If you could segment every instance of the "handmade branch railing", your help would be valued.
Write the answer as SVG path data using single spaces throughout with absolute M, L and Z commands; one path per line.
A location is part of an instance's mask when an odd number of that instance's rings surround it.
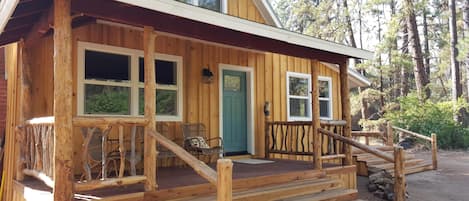
M 55 120 L 54 117 L 42 117 L 40 118 L 35 118 L 27 121 L 23 124 L 17 127 L 17 146 L 19 147 L 18 168 L 17 174 L 22 174 L 34 177 L 44 182 L 47 186 L 52 187 L 54 186 L 54 180 L 53 176 L 54 168 L 53 164 L 54 158 L 53 159 L 54 147 L 54 124 Z
M 318 131 L 321 133 L 329 136 L 344 143 L 348 144 L 367 152 L 392 163 L 394 163 L 394 193 L 395 199 L 393 200 L 400 201 L 404 201 L 405 199 L 406 188 L 405 179 L 405 153 L 401 147 L 394 147 L 394 157 L 384 152 L 367 145 L 361 143 L 354 140 L 340 135 L 324 129 L 319 127 Z
M 147 120 L 143 118 L 108 118 L 86 117 L 75 117 L 73 120 L 74 127 L 80 129 L 83 136 L 83 142 L 81 152 L 81 161 L 83 165 L 83 172 L 79 182 L 75 184 L 75 191 L 85 191 L 114 186 L 121 186 L 144 182 L 147 177 L 140 175 L 136 175 L 136 164 L 139 158 L 143 158 L 143 153 L 136 154 L 136 148 L 137 144 L 136 140 L 137 132 L 142 131 L 144 126 L 148 124 Z M 110 162 L 114 162 L 114 177 L 110 177 L 108 171 Z M 125 167 L 126 161 L 130 161 L 130 176 L 125 176 Z M 100 170 L 97 177 L 93 178 L 93 168 L 99 168 Z M 126 151 L 129 147 L 124 143 L 130 139 L 130 151 Z M 110 133 L 119 136 L 110 140 Z
M 219 159 L 217 162 L 217 167 L 218 173 L 209 166 L 203 162 L 199 160 L 194 156 L 178 145 L 169 139 L 160 134 L 156 132 L 149 132 L 150 136 L 156 139 L 159 144 L 174 153 L 175 155 L 188 164 L 195 172 L 215 186 L 217 187 L 217 201 L 232 201 L 232 169 L 233 165 L 231 160 L 227 159 Z
M 312 121 L 295 121 L 291 122 L 281 121 L 273 121 L 271 122 L 266 122 L 265 145 L 266 143 L 266 156 L 269 157 L 269 154 L 303 155 L 314 155 L 313 146 L 313 142 Z M 344 158 L 343 143 L 326 135 L 321 135 L 321 152 L 322 159 Z M 343 135 L 346 122 L 341 120 L 320 120 L 320 127 L 329 131 Z
M 389 123 L 388 124 L 388 128 L 392 128 L 388 130 L 390 136 L 394 136 L 394 134 L 393 129 L 399 132 L 404 135 L 409 135 L 417 138 L 431 143 L 432 157 L 432 166 L 434 170 L 436 170 L 438 166 L 437 151 L 438 151 L 437 142 L 437 135 L 433 133 L 432 132 L 431 137 L 426 136 L 421 134 L 410 131 L 399 127 L 393 126 Z

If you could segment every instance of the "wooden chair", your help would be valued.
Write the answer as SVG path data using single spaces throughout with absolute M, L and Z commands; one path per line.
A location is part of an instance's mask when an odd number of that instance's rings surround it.
M 223 158 L 224 154 L 223 147 L 223 141 L 221 137 L 208 138 L 205 125 L 201 123 L 187 123 L 181 125 L 184 139 L 184 148 L 191 153 L 197 156 L 210 156 L 209 163 L 212 156 L 216 154 L 218 157 Z M 212 141 L 217 141 L 217 145 L 212 147 L 208 143 Z

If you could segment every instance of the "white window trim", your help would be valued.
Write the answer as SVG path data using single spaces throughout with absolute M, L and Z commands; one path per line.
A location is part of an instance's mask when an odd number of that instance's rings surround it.
M 319 100 L 328 101 L 328 105 L 329 115 L 328 117 L 321 116 L 320 118 L 326 120 L 332 120 L 333 118 L 333 109 L 332 104 L 333 100 L 332 93 L 333 88 L 332 83 L 333 85 L 332 79 L 331 77 L 323 76 L 318 76 L 318 82 L 320 81 L 324 81 L 328 82 L 329 88 L 329 94 L 328 98 L 320 97 L 319 96 Z M 318 85 L 319 87 L 319 84 Z
M 93 116 L 100 117 L 104 116 L 121 117 L 140 117 L 144 115 L 138 115 L 139 111 L 138 103 L 139 101 L 139 89 L 143 88 L 143 84 L 139 82 L 139 57 L 143 57 L 144 53 L 142 50 L 131 49 L 114 46 L 78 41 L 77 50 L 77 112 L 79 116 Z M 112 115 L 90 114 L 84 114 L 84 88 L 85 84 L 109 85 L 116 86 L 122 86 L 129 87 L 131 92 L 130 109 L 130 115 Z M 117 82 L 93 80 L 85 80 L 84 72 L 85 68 L 84 56 L 85 50 L 90 50 L 108 53 L 130 56 L 131 58 L 131 77 L 129 82 Z M 178 84 L 176 88 L 174 86 L 162 85 L 157 84 L 157 89 L 169 89 L 178 91 L 178 103 L 177 107 L 178 115 L 174 116 L 162 115 L 156 115 L 157 121 L 182 121 L 184 112 L 183 111 L 183 60 L 181 56 L 169 55 L 165 54 L 155 53 L 155 59 L 159 59 L 163 60 L 176 62 Z
M 286 87 L 287 107 L 286 105 L 287 111 L 287 120 L 290 121 L 311 121 L 312 112 L 311 108 L 312 100 L 311 90 L 312 92 L 311 85 L 311 75 L 309 74 L 300 73 L 292 72 L 287 72 L 286 81 Z M 290 95 L 290 77 L 300 78 L 307 79 L 308 81 L 308 97 L 302 96 L 298 96 Z M 290 113 L 290 98 L 307 99 L 308 101 L 308 106 L 307 117 L 303 117 L 291 116 Z
M 228 12 L 228 4 L 227 0 L 220 0 L 221 8 L 220 8 L 222 13 L 227 14 Z M 199 6 L 199 0 L 191 0 L 191 2 L 190 3 L 196 6 Z
M 312 102 L 312 98 L 311 79 L 311 75 L 309 74 L 293 72 L 287 72 L 286 79 L 286 93 L 287 101 L 286 99 L 287 104 L 286 109 L 287 107 L 287 120 L 290 121 L 311 121 L 312 119 L 312 107 L 311 109 Z M 290 83 L 289 80 L 290 77 L 305 78 L 308 80 L 308 90 L 309 94 L 307 98 L 303 96 L 298 96 L 290 95 L 289 86 Z M 303 99 L 308 99 L 308 117 L 302 117 L 290 116 L 290 98 Z M 318 76 L 318 81 L 327 81 L 329 85 L 329 98 L 321 98 L 320 96 L 319 100 L 322 100 L 329 101 L 328 108 L 330 112 L 329 113 L 329 117 L 320 117 L 320 119 L 328 120 L 332 120 L 333 109 L 332 104 L 332 99 L 333 101 L 332 94 L 332 78 L 330 77 L 322 76 Z

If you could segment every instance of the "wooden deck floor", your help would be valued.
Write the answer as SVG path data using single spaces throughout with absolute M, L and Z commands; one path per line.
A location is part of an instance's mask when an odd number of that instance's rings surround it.
M 247 164 L 234 162 L 233 171 L 233 179 L 240 179 L 253 177 L 273 175 L 301 171 L 312 170 L 313 166 L 312 162 L 301 161 L 272 159 L 273 163 L 259 164 Z M 160 190 L 193 185 L 208 183 L 207 181 L 198 175 L 189 167 L 165 167 L 163 168 L 158 168 L 158 184 Z M 102 189 L 84 192 L 80 192 L 76 194 L 76 200 L 87 200 L 98 199 L 106 197 L 140 192 L 144 192 L 143 184 L 132 185 L 123 187 Z M 27 178 L 22 183 L 25 187 L 37 191 L 42 194 L 51 192 L 51 189 L 46 187 L 42 182 L 31 178 Z M 332 164 L 324 164 L 325 168 L 337 166 Z M 216 169 L 215 164 L 209 165 Z

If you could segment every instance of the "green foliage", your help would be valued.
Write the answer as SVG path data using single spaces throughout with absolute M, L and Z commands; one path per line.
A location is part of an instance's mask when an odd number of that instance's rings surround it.
M 129 114 L 129 93 L 126 91 L 112 91 L 110 92 L 91 95 L 86 102 L 86 107 L 85 109 L 87 113 L 92 114 L 120 114 L 122 115 Z
M 468 103 L 461 99 L 455 106 L 451 101 L 435 103 L 431 101 L 421 102 L 416 95 L 410 95 L 406 97 L 399 98 L 400 106 L 400 110 L 391 111 L 386 113 L 385 118 L 391 121 L 396 126 L 400 127 L 425 135 L 430 136 L 432 132 L 437 134 L 438 138 L 439 147 L 444 148 L 469 148 L 469 129 L 455 122 L 453 118 L 454 113 L 461 108 L 468 108 Z

